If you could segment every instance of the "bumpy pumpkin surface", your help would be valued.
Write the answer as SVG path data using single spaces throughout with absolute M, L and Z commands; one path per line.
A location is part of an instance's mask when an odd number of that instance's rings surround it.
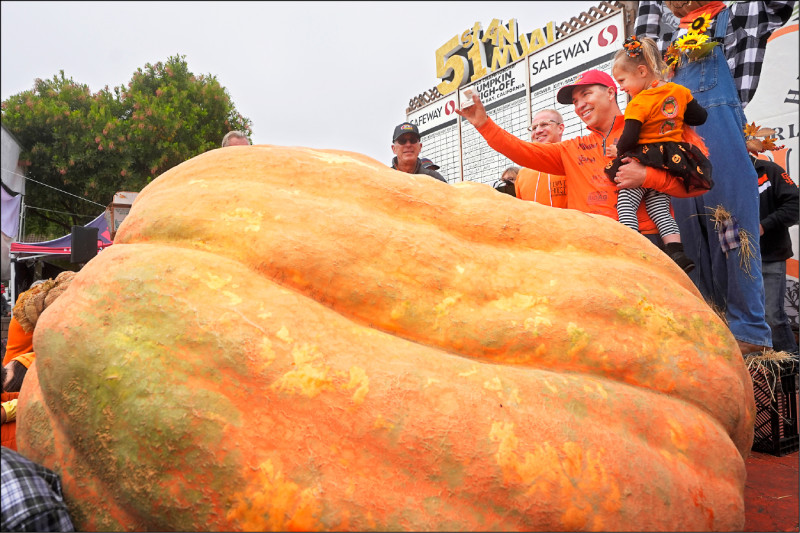
M 86 265 L 69 288 L 41 317 L 34 336 L 37 362 L 22 388 L 18 441 L 21 452 L 61 473 L 68 502 L 78 529 L 151 530 L 733 530 L 744 527 L 744 459 L 751 445 L 754 404 L 751 382 L 733 337 L 680 269 L 640 235 L 610 219 L 520 201 L 479 184 L 447 185 L 426 176 L 410 176 L 355 153 L 268 146 L 217 149 L 189 160 L 157 178 L 140 193 L 111 246 Z

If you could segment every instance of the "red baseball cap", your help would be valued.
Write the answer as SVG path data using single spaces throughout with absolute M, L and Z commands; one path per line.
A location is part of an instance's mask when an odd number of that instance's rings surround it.
M 613 88 L 616 95 L 617 89 L 616 83 L 610 75 L 597 69 L 592 69 L 581 74 L 572 84 L 563 86 L 557 93 L 557 100 L 560 104 L 567 105 L 572 104 L 572 93 L 574 88 L 578 86 L 591 85 L 597 84 Z

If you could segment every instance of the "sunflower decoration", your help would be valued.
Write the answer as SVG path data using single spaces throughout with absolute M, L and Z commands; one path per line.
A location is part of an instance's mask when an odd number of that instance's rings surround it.
M 671 78 L 674 74 L 676 68 L 680 67 L 682 63 L 682 55 L 681 51 L 677 46 L 675 41 L 673 41 L 668 48 L 664 56 L 664 61 L 666 65 L 666 69 L 663 73 L 667 78 Z
M 768 128 L 762 128 L 754 123 L 747 124 L 743 130 L 746 141 L 746 145 L 749 152 L 756 154 L 769 151 L 784 149 L 784 145 L 776 145 L 777 137 L 770 137 L 776 133 L 774 129 Z
M 701 33 L 688 32 L 690 33 L 676 40 L 674 44 L 681 52 L 685 52 L 689 61 L 695 61 L 705 57 L 710 54 L 714 47 L 720 44 L 717 40 L 709 40 L 709 36 Z
M 689 31 L 693 33 L 702 34 L 708 29 L 712 21 L 712 17 L 707 11 L 693 20 L 689 27 Z
M 675 43 L 676 47 L 682 51 L 687 52 L 697 49 L 709 39 L 707 35 L 690 32 L 684 36 L 676 40 Z

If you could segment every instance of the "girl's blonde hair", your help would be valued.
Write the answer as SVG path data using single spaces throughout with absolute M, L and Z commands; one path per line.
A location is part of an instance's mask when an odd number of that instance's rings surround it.
M 635 70 L 637 66 L 643 65 L 655 76 L 662 81 L 665 79 L 665 74 L 667 70 L 667 66 L 662 57 L 658 46 L 654 40 L 650 38 L 644 37 L 640 39 L 636 37 L 629 37 L 625 42 L 624 47 L 615 54 L 614 59 L 613 68 L 619 67 L 629 71 Z

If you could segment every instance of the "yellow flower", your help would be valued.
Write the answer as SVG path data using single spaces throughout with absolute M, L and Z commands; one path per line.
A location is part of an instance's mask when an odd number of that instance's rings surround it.
M 696 49 L 700 47 L 704 43 L 708 40 L 708 36 L 706 35 L 689 32 L 688 34 L 680 38 L 676 41 L 676 45 L 680 50 L 686 51 Z
M 689 27 L 691 32 L 701 34 L 707 30 L 711 23 L 711 15 L 708 13 L 704 13 L 693 20 Z

